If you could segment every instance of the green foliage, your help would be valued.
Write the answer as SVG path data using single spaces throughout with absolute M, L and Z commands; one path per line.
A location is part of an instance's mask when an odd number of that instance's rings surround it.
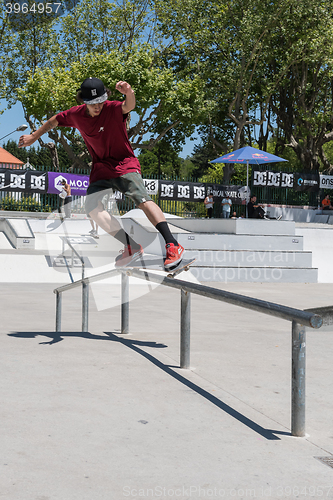
M 172 172 L 181 175 L 190 171 L 192 175 L 215 175 L 234 182 L 243 178 L 243 171 L 230 166 L 222 172 L 209 171 L 209 160 L 233 149 L 258 142 L 260 149 L 270 148 L 269 138 L 274 127 L 275 154 L 288 158 L 292 169 L 333 171 L 333 161 L 330 144 L 333 139 L 333 25 L 331 0 L 249 0 L 245 2 L 224 0 L 151 0 L 112 2 L 105 0 L 83 0 L 59 20 L 36 18 L 20 31 L 13 30 L 3 11 L 0 16 L 0 67 L 2 74 L 0 97 L 6 98 L 10 106 L 18 100 L 22 102 L 28 122 L 35 127 L 54 114 L 76 104 L 74 97 L 83 78 L 94 75 L 100 78 L 113 90 L 112 99 L 122 99 L 113 87 L 118 80 L 124 79 L 133 86 L 137 97 L 136 113 L 132 113 L 132 121 L 129 136 L 135 150 L 142 150 L 142 162 L 147 172 Z M 163 139 L 171 145 L 176 155 L 197 126 L 203 144 L 185 164 L 170 157 L 161 164 L 154 153 L 150 155 L 146 152 L 147 140 L 150 151 Z M 71 148 L 79 136 L 72 130 L 61 130 Z M 52 140 L 59 142 L 61 133 L 52 131 Z M 269 126 L 257 129 L 263 122 Z M 74 154 L 80 155 L 80 147 Z
M 154 53 L 147 45 L 133 50 L 131 54 L 113 52 L 105 54 L 89 54 L 85 57 L 84 64 L 75 62 L 66 70 L 60 65 L 44 69 L 38 69 L 17 92 L 20 99 L 28 115 L 33 116 L 37 127 L 44 120 L 55 114 L 76 104 L 75 97 L 77 89 L 82 81 L 89 76 L 94 75 L 102 79 L 112 92 L 111 99 L 121 99 L 121 95 L 115 89 L 116 82 L 120 80 L 128 81 L 132 86 L 136 94 L 136 112 L 139 116 L 139 121 L 127 132 L 134 148 L 141 146 L 143 136 L 149 134 L 151 147 L 167 134 L 169 141 L 177 145 L 193 132 L 206 110 L 203 100 L 202 84 L 198 78 L 179 79 L 171 70 L 156 64 Z M 64 134 L 70 142 L 75 142 L 75 132 L 67 129 Z M 178 131 L 176 135 L 170 135 L 170 131 L 176 127 Z
M 11 211 L 17 211 L 40 212 L 51 212 L 51 207 L 48 205 L 41 206 L 43 205 L 37 201 L 33 196 L 22 196 L 21 199 L 17 200 L 10 195 L 8 195 L 1 199 L 0 200 L 0 210 Z

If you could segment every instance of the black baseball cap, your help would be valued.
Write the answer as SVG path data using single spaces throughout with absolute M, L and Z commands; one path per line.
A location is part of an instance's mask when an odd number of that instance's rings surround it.
M 107 100 L 108 95 L 104 84 L 101 80 L 97 78 L 89 77 L 82 83 L 80 89 L 81 93 L 81 97 L 84 103 L 89 104 L 96 104 L 101 103 Z

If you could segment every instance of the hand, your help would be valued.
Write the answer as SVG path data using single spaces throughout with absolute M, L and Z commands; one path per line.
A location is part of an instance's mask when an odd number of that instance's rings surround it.
M 28 135 L 22 135 L 19 140 L 19 145 L 18 143 L 19 148 L 26 147 L 30 146 L 31 145 L 35 142 L 35 140 L 32 135 L 32 134 Z
M 116 90 L 117 90 L 121 93 L 125 95 L 126 95 L 131 92 L 132 92 L 132 88 L 131 87 L 127 82 L 123 81 L 119 81 L 116 85 Z

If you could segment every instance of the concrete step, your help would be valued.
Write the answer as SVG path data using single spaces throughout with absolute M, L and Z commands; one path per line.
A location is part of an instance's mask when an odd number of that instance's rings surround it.
M 187 249 L 218 250 L 266 250 L 289 251 L 299 251 L 303 250 L 303 237 L 293 235 L 289 236 L 275 235 L 253 235 L 219 234 L 196 234 L 198 233 L 186 234 L 182 233 L 177 235 L 178 242 Z
M 201 267 L 192 265 L 191 268 L 191 272 L 198 281 L 203 282 L 221 282 L 225 283 L 234 282 L 258 282 L 267 283 L 271 282 L 282 283 L 318 283 L 318 269 L 301 268 L 259 267 Z
M 270 250 L 266 251 L 250 250 L 209 250 L 191 249 L 186 251 L 186 258 L 196 258 L 195 267 L 206 267 L 210 266 L 217 267 L 252 267 L 250 268 L 259 267 L 300 268 L 312 268 L 312 253 L 303 251 L 276 251 Z
M 246 235 L 246 234 L 269 235 L 295 235 L 295 224 L 293 221 L 275 220 L 241 219 L 167 219 L 167 221 L 175 226 L 193 233 L 210 233 Z

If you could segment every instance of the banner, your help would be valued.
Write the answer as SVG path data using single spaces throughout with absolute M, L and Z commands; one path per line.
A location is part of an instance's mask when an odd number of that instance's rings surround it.
M 333 189 L 333 176 L 331 175 L 320 175 L 320 189 Z
M 205 185 L 201 183 L 197 183 L 181 181 L 170 181 L 158 180 L 159 188 L 159 195 L 160 199 L 166 199 L 178 201 L 186 201 L 190 202 L 197 201 L 202 201 L 206 198 L 205 189 Z
M 261 171 L 258 170 L 252 170 L 252 187 L 274 187 L 289 188 L 293 188 L 294 182 L 294 173 L 286 172 Z
M 158 185 L 159 181 L 158 180 L 148 179 L 143 179 L 143 181 L 149 195 L 157 195 L 158 193 Z
M 319 174 L 317 173 L 312 174 L 310 173 L 294 173 L 294 185 L 293 190 L 298 191 L 304 192 L 305 191 L 310 192 L 314 192 L 319 191 Z
M 48 172 L 48 193 L 53 194 L 59 194 L 62 189 L 62 180 L 66 180 L 71 188 L 71 195 L 76 196 L 85 196 L 87 189 L 89 185 L 89 175 L 81 175 L 64 173 L 54 172 Z
M 266 171 L 252 170 L 252 187 L 265 187 L 288 188 L 294 189 L 296 191 L 319 191 L 319 177 L 318 173 L 298 173 Z
M 32 170 L 21 170 L 4 168 L 0 168 L 0 190 L 4 191 L 13 192 L 38 193 L 46 193 L 48 186 L 48 178 L 46 172 L 39 172 Z
M 211 193 L 215 201 L 220 201 L 227 196 L 229 195 L 233 204 L 246 204 L 246 186 L 231 185 L 227 186 L 217 184 L 174 181 L 167 181 L 159 180 L 159 195 L 160 199 L 167 199 L 177 201 L 199 202 L 203 202 L 208 193 Z
M 86 192 L 89 185 L 89 175 L 79 175 L 73 174 L 52 172 L 48 172 L 48 193 L 57 194 L 62 191 L 62 186 L 61 182 L 64 178 L 71 188 L 71 194 L 74 196 L 86 196 Z M 143 179 L 143 181 L 147 190 L 149 195 L 154 195 L 158 194 L 158 180 Z M 123 194 L 115 190 L 115 199 L 119 200 L 123 199 Z
M 223 198 L 229 196 L 233 204 L 246 204 L 247 186 L 231 185 L 206 184 L 206 190 L 207 194 L 210 193 L 213 195 L 215 201 L 221 202 Z M 249 195 L 250 197 L 250 190 L 248 187 Z

